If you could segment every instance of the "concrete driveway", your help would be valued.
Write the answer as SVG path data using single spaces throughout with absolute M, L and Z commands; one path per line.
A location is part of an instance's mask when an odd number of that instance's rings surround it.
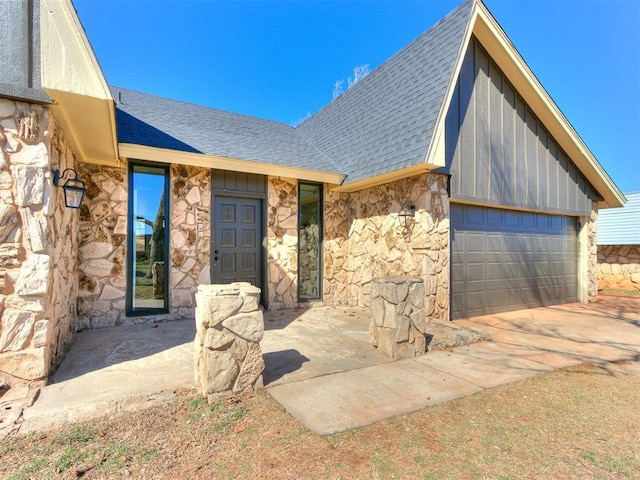
M 368 311 L 355 308 L 324 308 L 266 313 L 265 318 L 265 338 L 261 343 L 266 364 L 265 383 L 269 393 L 314 432 L 326 434 L 360 426 L 382 419 L 580 362 L 603 363 L 609 368 L 640 375 L 640 299 L 601 297 L 597 304 L 577 304 L 533 309 L 457 321 L 458 325 L 489 331 L 494 340 L 453 349 L 432 351 L 421 357 L 393 362 L 383 357 L 367 343 Z M 54 383 L 44 388 L 36 403 L 24 411 L 22 431 L 41 430 L 63 423 L 164 402 L 178 391 L 194 387 L 192 343 L 195 332 L 192 322 L 169 322 L 160 324 L 82 332 L 53 379 Z
M 559 367 L 578 362 L 590 362 L 640 375 L 640 298 L 633 298 L 606 296 L 601 295 L 596 303 L 584 304 L 577 303 L 518 311 L 459 320 L 454 323 L 474 329 L 482 329 L 492 334 L 493 344 L 498 345 L 511 354 L 534 360 L 539 357 L 547 364 Z
M 640 376 L 640 299 L 602 297 L 597 303 L 568 305 L 531 309 L 458 321 L 454 324 L 491 332 L 492 340 L 457 348 L 432 351 L 423 356 L 272 387 L 268 390 L 287 410 L 312 430 L 320 434 L 329 434 L 365 425 L 389 417 L 419 409 L 500 385 L 582 362 L 593 362 L 615 370 Z

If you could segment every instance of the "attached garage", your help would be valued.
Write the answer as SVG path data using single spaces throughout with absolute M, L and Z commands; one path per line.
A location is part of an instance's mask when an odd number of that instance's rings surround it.
M 451 318 L 459 318 L 577 301 L 578 284 L 577 279 L 578 252 L 577 219 L 573 217 L 457 204 L 452 204 L 451 209 L 451 280 L 452 291 Z
M 452 319 L 583 300 L 585 283 L 580 281 L 581 263 L 586 258 L 579 238 L 599 199 L 595 189 L 563 147 L 478 41 L 472 38 L 461 68 L 446 119 L 446 154 L 450 185 L 450 315 Z

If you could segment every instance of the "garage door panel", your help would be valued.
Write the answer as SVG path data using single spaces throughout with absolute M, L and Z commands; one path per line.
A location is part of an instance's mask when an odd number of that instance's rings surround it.
M 491 234 L 486 234 L 486 249 L 487 253 L 502 253 L 504 249 L 503 239 L 501 235 Z
M 451 212 L 452 224 L 451 262 L 452 288 L 452 318 L 508 311 L 517 309 L 577 301 L 577 231 L 574 218 L 454 204 Z
M 487 291 L 486 296 L 487 300 L 486 303 L 488 308 L 496 308 L 501 306 L 504 302 L 503 293 L 504 295 L 503 289 L 498 289 L 500 290 Z
M 481 233 L 470 232 L 467 236 L 466 248 L 466 252 L 470 254 L 477 253 L 485 253 L 484 242 L 485 239 L 483 234 Z
M 486 267 L 486 277 L 487 281 L 498 280 L 504 280 L 504 275 L 503 271 L 504 271 L 502 263 L 494 262 L 487 262 Z
M 483 263 L 473 263 L 467 265 L 467 280 L 470 282 L 476 282 L 478 281 L 483 282 L 485 279 L 484 275 L 485 267 Z

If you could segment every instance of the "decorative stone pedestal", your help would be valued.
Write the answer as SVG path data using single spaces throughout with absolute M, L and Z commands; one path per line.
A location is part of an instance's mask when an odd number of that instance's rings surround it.
M 372 318 L 369 328 L 370 343 L 386 356 L 396 359 L 413 357 L 424 354 L 426 350 L 425 333 L 426 326 L 424 306 L 424 286 L 422 278 L 401 276 L 376 277 L 372 281 L 371 293 Z
M 210 402 L 215 398 L 244 393 L 263 386 L 262 373 L 265 367 L 259 342 L 263 337 L 264 331 L 263 314 L 259 309 L 260 289 L 247 282 L 224 285 L 200 285 L 196 294 L 196 325 L 197 331 L 195 341 L 195 382 L 201 386 L 202 393 Z

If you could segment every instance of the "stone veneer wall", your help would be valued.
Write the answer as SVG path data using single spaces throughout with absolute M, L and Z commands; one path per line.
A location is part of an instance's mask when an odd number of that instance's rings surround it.
M 598 203 L 593 200 L 591 214 L 586 225 L 587 229 L 587 239 L 588 243 L 587 247 L 588 251 L 587 268 L 587 302 L 596 302 L 598 291 L 598 249 L 596 241 L 597 239 L 596 222 L 598 214 Z
M 0 313 L 1 319 L 0 342 L 0 380 L 12 385 L 20 383 L 44 383 L 49 373 L 62 358 L 73 338 L 76 323 L 78 226 L 80 217 L 77 211 L 65 207 L 62 189 L 52 185 L 52 169 L 74 168 L 75 159 L 66 141 L 64 133 L 52 115 L 42 106 L 0 99 Z
M 449 204 L 447 192 L 447 178 L 443 175 L 426 173 L 352 193 L 340 193 L 325 189 L 324 285 L 324 303 L 328 305 L 350 305 L 367 307 L 371 305 L 371 282 L 374 277 L 397 275 L 403 275 L 423 278 L 425 286 L 425 314 L 427 318 L 444 321 L 449 320 Z M 415 205 L 416 209 L 414 222 L 408 230 L 401 226 L 398 213 L 405 204 Z
M 598 276 L 598 289 L 611 288 L 632 291 L 640 291 L 640 245 L 602 245 L 597 247 L 598 264 L 597 268 Z
M 125 317 L 126 273 L 126 244 L 128 200 L 127 165 L 117 168 L 95 165 L 81 164 L 80 174 L 87 184 L 87 191 L 81 215 L 80 244 L 80 298 L 78 304 L 78 329 L 100 328 L 128 324 L 136 324 L 159 320 L 169 320 L 194 317 L 195 293 L 198 283 L 209 283 L 210 215 L 211 178 L 209 169 L 176 165 L 171 166 L 170 193 L 170 244 L 169 273 L 170 287 L 169 314 L 137 317 Z
M 268 305 L 270 309 L 290 309 L 295 307 L 297 303 L 297 280 L 298 258 L 297 254 L 298 234 L 298 210 L 297 206 L 298 186 L 297 180 L 279 177 L 268 177 L 267 187 L 268 197 L 267 223 L 268 227 L 267 238 L 267 266 L 268 270 L 267 279 L 267 285 Z
M 79 330 L 117 325 L 123 323 L 125 306 L 126 272 L 125 256 L 127 225 L 127 181 L 126 168 L 116 168 L 80 163 L 79 175 L 85 182 L 87 189 L 81 210 L 79 261 L 79 277 L 78 326 Z
M 198 284 L 210 284 L 210 243 L 211 169 L 178 165 L 172 165 L 171 172 L 170 219 L 170 300 L 171 312 L 183 318 L 194 318 L 195 296 Z

